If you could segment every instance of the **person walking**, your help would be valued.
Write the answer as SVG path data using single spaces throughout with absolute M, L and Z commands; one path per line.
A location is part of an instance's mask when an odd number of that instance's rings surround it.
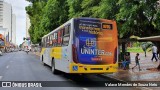
M 139 62 L 140 58 L 139 57 L 139 53 L 137 53 L 135 59 L 136 65 L 131 69 L 134 69 L 138 64 L 139 71 L 141 71 Z
M 154 44 L 152 47 L 152 55 L 153 53 L 151 61 L 152 59 L 152 62 L 155 57 L 157 63 L 158 60 L 157 53 L 157 48 Z
M 143 46 L 141 46 L 144 52 L 146 58 L 146 50 L 147 44 L 145 43 L 143 44 L 141 45 Z

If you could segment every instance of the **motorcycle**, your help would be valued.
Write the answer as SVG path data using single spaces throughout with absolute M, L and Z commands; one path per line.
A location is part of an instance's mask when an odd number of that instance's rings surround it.
M 29 52 L 29 50 L 26 50 L 27 55 Z

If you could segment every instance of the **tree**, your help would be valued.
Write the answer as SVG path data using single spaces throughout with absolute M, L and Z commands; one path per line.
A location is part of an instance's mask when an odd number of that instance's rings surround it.
M 82 16 L 81 13 L 83 9 L 82 9 L 81 5 L 83 0 L 67 0 L 67 1 L 69 8 L 68 10 L 69 12 L 68 16 L 71 20 L 71 18 L 78 17 Z
M 101 18 L 109 19 L 112 20 L 116 20 L 116 15 L 119 11 L 119 5 L 117 4 L 118 0 L 101 0 L 101 3 L 100 1 L 99 5 L 97 9 L 97 12 L 94 13 L 94 16 Z
M 64 23 L 68 20 L 68 7 L 69 9 L 67 2 L 68 1 L 60 0 L 49 0 L 46 5 L 44 9 L 42 21 L 41 20 L 40 26 L 43 30 L 44 31 L 51 31 Z
M 159 35 L 160 31 L 159 23 L 160 17 L 158 5 L 159 5 L 158 0 L 119 0 L 118 4 L 120 5 L 120 10 L 118 14 L 117 12 L 117 16 L 116 20 L 122 24 L 120 28 L 119 34 L 120 38 L 127 38 L 131 35 L 134 35 L 142 37 L 147 36 Z M 159 66 L 156 68 L 160 69 L 160 63 Z
M 117 16 L 116 20 L 119 22 L 122 22 L 122 26 L 120 28 L 120 37 L 122 38 L 126 38 L 130 36 L 131 35 L 145 36 L 156 35 L 160 32 L 160 29 L 157 27 L 155 25 L 156 18 L 155 18 L 157 11 L 158 5 L 157 1 L 159 0 L 146 0 L 148 1 L 144 0 L 118 0 L 120 1 L 116 4 L 119 4 L 120 6 L 120 10 L 118 14 L 117 12 Z
M 97 13 L 98 8 L 101 1 L 102 0 L 83 0 L 81 4 L 81 8 L 83 9 L 81 13 L 81 16 L 84 17 L 91 17 L 95 18 L 98 17 L 96 13 Z
M 42 18 L 43 12 L 43 7 L 47 4 L 45 3 L 49 0 L 26 0 L 32 2 L 32 5 L 27 6 L 26 8 L 27 14 L 28 14 L 30 19 L 31 25 L 29 29 L 29 33 L 31 38 L 32 43 L 37 43 L 41 41 L 41 40 L 40 36 L 41 38 L 45 33 L 46 35 L 46 31 L 44 32 L 42 32 L 42 29 L 40 27 L 40 23 Z

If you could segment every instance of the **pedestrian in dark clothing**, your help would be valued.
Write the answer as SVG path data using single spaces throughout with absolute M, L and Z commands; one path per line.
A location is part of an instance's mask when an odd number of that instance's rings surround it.
M 139 57 L 139 53 L 137 53 L 135 59 L 136 65 L 131 69 L 134 69 L 138 64 L 139 70 L 140 71 L 141 71 L 139 62 L 140 58 Z
M 157 51 L 158 51 L 156 46 L 154 44 L 152 47 L 152 55 L 153 53 L 151 61 L 152 59 L 152 62 L 155 57 L 157 63 L 157 60 L 158 62 Z

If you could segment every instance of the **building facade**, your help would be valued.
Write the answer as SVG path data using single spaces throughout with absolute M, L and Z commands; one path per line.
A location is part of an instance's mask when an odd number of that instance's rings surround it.
M 15 44 L 16 44 L 16 15 L 14 14 L 12 14 L 12 43 Z
M 0 26 L 2 29 L 3 25 L 3 0 L 0 0 Z
M 6 28 L 7 29 L 5 33 L 7 35 L 4 35 L 8 38 L 7 42 L 9 39 L 9 42 L 12 42 L 12 9 L 11 5 L 5 2 L 3 2 L 3 28 Z
M 15 14 L 12 14 L 12 8 L 11 4 L 9 4 L 5 2 L 3 1 L 5 0 L 0 0 L 0 33 L 4 35 L 5 37 L 6 42 L 12 43 L 12 44 L 16 45 L 16 18 Z

